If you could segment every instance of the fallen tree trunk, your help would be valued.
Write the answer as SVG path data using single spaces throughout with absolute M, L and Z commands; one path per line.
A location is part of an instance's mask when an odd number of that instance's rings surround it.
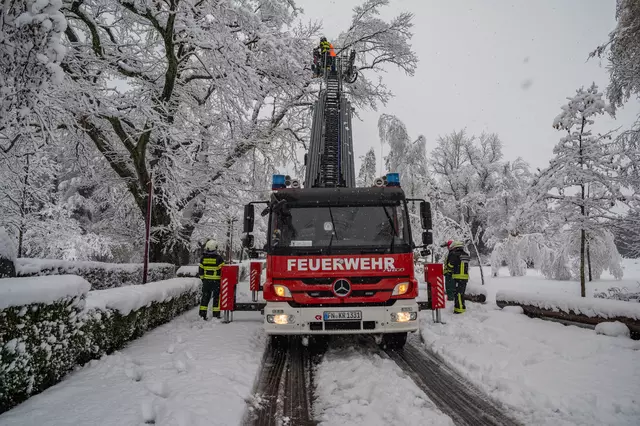
M 640 320 L 621 316 L 613 317 L 589 316 L 570 310 L 565 311 L 557 308 L 553 309 L 542 308 L 524 303 L 511 300 L 505 300 L 497 297 L 496 304 L 501 308 L 508 306 L 517 306 L 521 307 L 526 315 L 533 318 L 550 319 L 561 321 L 566 324 L 571 323 L 576 323 L 583 324 L 595 327 L 597 325 L 604 322 L 611 322 L 618 321 L 626 325 L 629 329 L 631 333 L 631 338 L 635 340 L 640 340 Z

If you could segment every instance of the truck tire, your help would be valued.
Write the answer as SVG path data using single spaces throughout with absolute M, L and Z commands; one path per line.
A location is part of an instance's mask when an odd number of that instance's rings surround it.
M 406 343 L 408 332 L 402 333 L 388 333 L 383 335 L 382 341 L 380 346 L 384 349 L 388 349 L 393 350 L 402 349 Z

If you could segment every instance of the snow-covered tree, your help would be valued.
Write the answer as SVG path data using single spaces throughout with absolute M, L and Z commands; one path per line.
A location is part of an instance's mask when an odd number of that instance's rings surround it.
M 146 212 L 148 184 L 153 181 L 152 232 L 151 260 L 181 263 L 186 262 L 191 237 L 203 219 L 218 226 L 208 234 L 224 234 L 225 220 L 220 208 L 230 201 L 238 206 L 253 194 L 236 189 L 246 182 L 247 156 L 256 156 L 276 168 L 284 162 L 295 161 L 296 150 L 308 137 L 310 122 L 309 109 L 319 90 L 309 71 L 310 55 L 318 25 L 295 25 L 299 10 L 288 0 L 256 0 L 219 2 L 183 1 L 149 5 L 126 1 L 105 2 L 93 0 L 71 2 L 63 8 L 70 25 L 64 33 L 68 51 L 63 64 L 67 80 L 56 96 L 66 99 L 63 120 L 59 127 L 66 130 L 69 142 L 83 145 L 89 140 L 128 193 L 141 218 Z M 352 29 L 342 35 L 351 37 L 347 43 L 361 53 L 358 60 L 361 78 L 347 89 L 354 105 L 371 106 L 388 99 L 389 93 L 379 82 L 368 80 L 366 76 L 383 69 L 386 64 L 395 64 L 411 74 L 417 62 L 408 44 L 411 16 L 406 14 L 388 23 L 378 17 L 379 9 L 388 2 L 365 2 L 365 9 L 355 8 Z
M 610 83 L 607 89 L 608 98 L 613 108 L 620 106 L 633 95 L 640 96 L 640 3 L 636 0 L 617 0 L 616 13 L 617 24 L 615 28 L 609 35 L 609 40 L 592 52 L 590 56 L 606 57 L 609 63 Z
M 580 88 L 567 104 L 562 107 L 562 112 L 554 120 L 554 128 L 567 133 L 554 148 L 555 157 L 550 161 L 550 166 L 537 177 L 537 187 L 552 204 L 552 208 L 556 217 L 555 228 L 566 242 L 558 255 L 551 263 L 563 260 L 572 253 L 571 246 L 579 236 L 579 277 L 581 285 L 581 295 L 585 298 L 585 266 L 589 256 L 588 250 L 596 243 L 595 236 L 601 234 L 608 221 L 615 218 L 612 209 L 623 197 L 618 179 L 616 162 L 617 150 L 608 135 L 594 135 L 590 129 L 596 117 L 610 111 L 596 85 L 592 84 L 588 89 Z
M 374 181 L 376 177 L 376 169 L 377 171 L 375 151 L 372 147 L 365 155 L 361 157 L 361 165 L 357 180 L 357 186 L 361 187 L 365 187 L 372 186 Z
M 62 82 L 64 76 L 61 64 L 65 51 L 60 39 L 66 28 L 66 20 L 61 11 L 62 0 L 3 0 L 0 15 L 0 153 L 8 153 L 16 144 L 35 138 L 44 139 L 51 128 L 51 111 L 54 107 L 49 96 L 51 87 Z

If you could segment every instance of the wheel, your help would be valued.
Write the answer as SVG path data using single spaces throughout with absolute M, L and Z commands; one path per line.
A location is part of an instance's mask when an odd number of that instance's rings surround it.
M 388 349 L 393 350 L 402 349 L 406 343 L 408 332 L 402 333 L 390 333 L 382 335 L 382 341 L 380 345 L 383 349 Z
M 289 342 L 289 336 L 283 335 L 271 335 L 270 340 L 270 345 L 276 349 L 280 349 L 282 350 L 287 349 Z

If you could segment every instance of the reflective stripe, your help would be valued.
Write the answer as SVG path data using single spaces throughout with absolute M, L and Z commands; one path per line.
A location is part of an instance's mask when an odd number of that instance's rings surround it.
M 213 258 L 204 258 L 202 263 L 208 265 L 216 265 L 217 263 L 217 259 Z
M 201 311 L 207 311 L 208 307 L 206 306 L 201 305 L 199 309 Z
M 212 312 L 218 312 L 220 311 L 220 307 L 218 306 L 216 307 L 212 307 Z

